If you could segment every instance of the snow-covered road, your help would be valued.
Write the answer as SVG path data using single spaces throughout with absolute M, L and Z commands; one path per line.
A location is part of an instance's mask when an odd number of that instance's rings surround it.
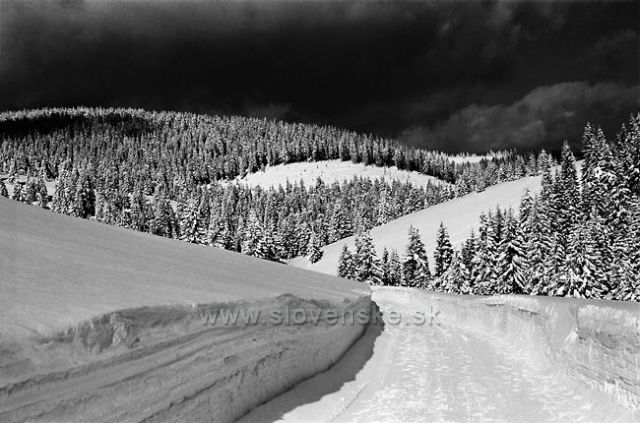
M 390 422 L 394 421 L 413 422 L 454 421 L 537 422 L 548 421 L 569 422 L 635 421 L 629 412 L 605 396 L 562 374 L 530 350 L 508 343 L 506 338 L 484 336 L 481 331 L 464 330 L 447 326 L 424 297 L 411 290 L 385 290 L 374 292 L 373 298 L 383 313 L 385 324 L 383 328 L 372 328 L 338 364 L 328 371 L 300 384 L 292 390 L 256 409 L 243 420 L 248 422 L 281 420 L 295 422 L 305 421 L 324 422 Z M 419 312 L 425 313 L 426 323 L 420 326 L 414 317 Z M 391 312 L 402 314 L 402 319 L 395 318 L 392 325 Z M 370 350 L 368 359 L 363 363 L 362 355 L 366 353 Z

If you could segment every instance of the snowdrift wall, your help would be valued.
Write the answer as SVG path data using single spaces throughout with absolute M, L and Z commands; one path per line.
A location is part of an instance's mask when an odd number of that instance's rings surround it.
M 593 388 L 611 397 L 640 417 L 640 305 L 633 303 L 541 297 L 514 296 L 475 297 L 428 293 L 427 300 L 433 309 L 435 321 L 441 324 L 479 332 L 508 343 L 516 351 L 535 355 L 535 359 L 545 361 L 571 377 L 579 379 Z
M 149 307 L 118 311 L 90 320 L 48 339 L 40 339 L 29 345 L 0 340 L 0 369 L 5 377 L 0 380 L 0 422 L 40 421 L 57 422 L 187 421 L 192 422 L 225 422 L 234 420 L 256 406 L 289 388 L 298 382 L 330 367 L 361 336 L 365 323 L 350 316 L 369 312 L 370 297 L 364 294 L 359 299 L 333 303 L 326 301 L 306 301 L 292 295 L 282 295 L 274 299 L 249 302 L 171 307 Z M 240 316 L 233 326 L 221 320 L 221 309 L 230 317 L 234 313 Z M 299 310 L 303 310 L 309 318 L 301 319 Z

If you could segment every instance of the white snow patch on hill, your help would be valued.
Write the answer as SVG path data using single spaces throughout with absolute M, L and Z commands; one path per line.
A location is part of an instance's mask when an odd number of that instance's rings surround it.
M 446 157 L 447 159 L 456 163 L 477 163 L 485 159 L 487 160 L 491 160 L 495 158 L 499 158 L 503 157 L 503 153 L 490 153 L 485 155 L 469 154 L 465 155 L 463 154 L 455 155 Z
M 350 161 L 331 160 L 315 162 L 302 162 L 269 166 L 265 170 L 249 174 L 236 180 L 251 186 L 260 186 L 264 188 L 283 186 L 289 181 L 293 183 L 303 180 L 306 186 L 315 185 L 318 176 L 327 184 L 349 180 L 356 176 L 374 179 L 383 178 L 388 181 L 394 181 L 409 182 L 417 186 L 423 186 L 430 182 L 434 184 L 448 184 L 435 177 L 429 176 L 413 171 L 400 170 L 396 167 L 379 167 L 360 163 L 356 164 Z

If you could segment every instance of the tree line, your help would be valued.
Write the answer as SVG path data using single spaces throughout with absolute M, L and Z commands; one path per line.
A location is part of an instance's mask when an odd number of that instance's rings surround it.
M 538 164 L 551 157 L 545 153 L 530 156 L 526 162 L 520 155 L 504 153 L 495 159 L 473 164 L 458 164 L 439 153 L 405 147 L 388 140 L 327 127 L 293 124 L 257 119 L 122 109 L 95 109 L 78 108 L 35 110 L 0 114 L 0 172 L 4 172 L 14 188 L 11 195 L 0 179 L 0 194 L 61 213 L 200 244 L 210 245 L 276 261 L 307 254 L 312 261 L 318 260 L 324 245 L 473 190 L 541 171 Z M 321 160 L 333 158 L 419 171 L 456 184 L 428 184 L 419 188 L 408 183 L 358 178 L 327 186 L 320 178 L 312 187 L 306 187 L 302 181 L 271 189 L 251 188 L 229 183 L 228 179 L 274 164 L 305 160 Z M 56 181 L 54 196 L 48 199 L 46 181 Z M 26 176 L 26 183 L 18 182 L 19 176 Z
M 541 192 L 535 195 L 525 192 L 517 211 L 500 209 L 481 214 L 479 228 L 468 237 L 459 248 L 454 248 L 443 225 L 439 228 L 434 257 L 434 273 L 430 271 L 428 258 L 418 232 L 411 228 L 406 252 L 401 259 L 397 252 L 384 250 L 381 260 L 377 256 L 370 237 L 367 233 L 359 234 L 353 254 L 345 245 L 340 258 L 337 272 L 341 276 L 375 284 L 411 286 L 452 293 L 485 295 L 504 294 L 526 294 L 640 301 L 640 115 L 631 118 L 613 142 L 607 141 L 601 130 L 587 125 L 583 135 L 584 160 L 579 174 L 572 151 L 566 142 L 563 147 L 560 168 L 555 170 L 550 160 L 543 163 Z

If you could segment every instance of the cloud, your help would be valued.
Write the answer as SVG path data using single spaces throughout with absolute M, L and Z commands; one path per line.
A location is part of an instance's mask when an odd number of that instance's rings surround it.
M 554 124 L 547 121 L 519 123 L 517 114 L 503 120 L 505 105 L 515 103 L 537 87 L 550 87 L 566 81 L 608 82 L 624 86 L 637 84 L 637 15 L 634 3 L 507 1 L 350 2 L 149 0 L 0 0 L 0 110 L 49 106 L 127 106 L 169 110 L 248 115 L 333 125 L 393 137 L 404 131 L 404 138 L 422 143 L 424 133 L 444 127 L 450 118 L 470 123 L 476 116 L 495 123 L 507 133 L 477 139 L 505 144 L 517 127 L 524 145 L 555 136 Z M 450 129 L 451 136 L 434 136 L 432 141 L 451 148 L 460 145 L 452 140 L 470 137 Z M 625 103 L 622 99 L 610 98 L 613 105 Z M 628 93 L 616 89 L 615 94 L 627 98 Z M 557 119 L 542 113 L 540 119 Z M 580 95 L 580 89 L 566 95 Z
M 450 151 L 483 152 L 508 148 L 531 149 L 540 147 L 557 148 L 565 138 L 577 144 L 579 135 L 586 121 L 591 121 L 595 124 L 600 125 L 610 132 L 619 128 L 628 118 L 631 113 L 640 111 L 640 86 L 627 86 L 611 83 L 600 83 L 592 85 L 585 82 L 570 82 L 537 88 L 512 104 L 491 106 L 471 105 L 455 113 L 445 121 L 428 128 L 417 126 L 405 130 L 400 137 L 405 143 Z

